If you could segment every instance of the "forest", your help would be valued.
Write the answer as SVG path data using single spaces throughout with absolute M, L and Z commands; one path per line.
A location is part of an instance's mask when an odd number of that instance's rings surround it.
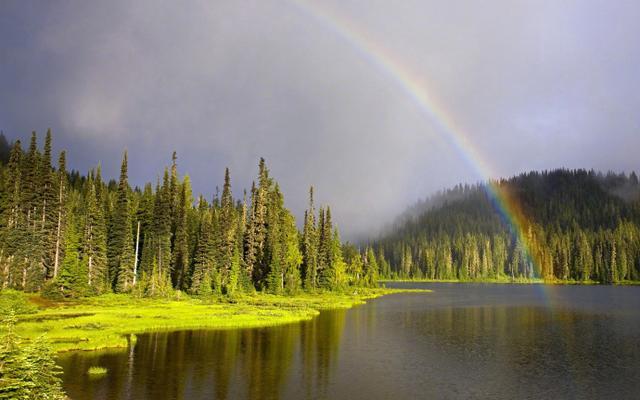
M 636 174 L 599 173 L 594 171 L 558 169 L 551 171 L 525 173 L 512 178 L 473 185 L 459 185 L 418 203 L 403 214 L 373 244 L 383 278 L 403 279 L 505 281 L 524 281 L 621 283 L 640 280 L 640 186 Z M 496 191 L 509 194 L 510 201 L 517 205 L 522 222 L 517 230 L 501 211 L 495 196 Z
M 264 291 L 269 293 L 291 295 L 303 290 L 308 292 L 342 290 L 352 286 L 376 286 L 378 267 L 371 248 L 361 252 L 352 245 L 343 245 L 332 220 L 330 206 L 322 207 L 316 212 L 311 188 L 302 231 L 298 230 L 294 216 L 285 206 L 283 195 L 277 183 L 270 175 L 264 159 L 259 160 L 257 180 L 241 199 L 233 196 L 229 169 L 225 170 L 222 194 L 217 191 L 210 201 L 201 195 L 194 199 L 189 176 L 178 173 L 176 153 L 155 185 L 148 183 L 141 187 L 131 187 L 128 181 L 127 151 L 123 155 L 119 180 L 104 180 L 99 165 L 85 174 L 67 168 L 65 151 L 60 152 L 56 168 L 52 164 L 52 135 L 49 129 L 41 152 L 36 135 L 33 131 L 28 148 L 24 149 L 20 141 L 9 142 L 0 134 L 0 287 L 40 293 L 49 298 L 76 298 L 112 292 L 127 293 L 142 297 L 168 296 L 176 290 L 195 295 L 215 294 L 229 296 L 242 292 Z

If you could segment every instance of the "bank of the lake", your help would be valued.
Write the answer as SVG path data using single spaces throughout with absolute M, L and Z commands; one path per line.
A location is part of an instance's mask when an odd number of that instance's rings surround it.
M 368 299 L 394 293 L 409 292 L 405 289 L 371 289 L 357 288 L 347 293 L 327 292 L 316 294 L 305 293 L 294 296 L 280 296 L 260 293 L 238 297 L 234 299 L 204 299 L 185 296 L 173 300 L 136 298 L 126 295 L 112 294 L 66 302 L 50 302 L 38 296 L 31 296 L 30 301 L 40 307 L 35 313 L 19 315 L 16 333 L 26 339 L 33 339 L 45 333 L 55 351 L 84 350 L 94 350 L 113 347 L 126 347 L 136 334 L 148 332 L 193 329 L 220 329 L 265 327 L 307 320 L 317 316 L 320 310 L 347 308 L 363 303 Z
M 433 294 L 412 293 L 383 296 L 347 310 L 325 310 L 315 318 L 297 323 L 255 329 L 185 330 L 138 335 L 137 342 L 125 350 L 62 353 L 57 360 L 62 369 L 65 389 L 73 400 L 107 399 L 114 400 L 146 399 L 161 400 L 186 399 L 271 399 L 288 400 L 311 399 L 354 400 L 400 399 L 637 399 L 640 388 L 637 372 L 640 368 L 640 287 L 601 285 L 499 285 L 475 283 L 389 283 L 387 287 L 433 289 Z M 93 365 L 107 368 L 107 374 L 97 377 L 86 373 Z

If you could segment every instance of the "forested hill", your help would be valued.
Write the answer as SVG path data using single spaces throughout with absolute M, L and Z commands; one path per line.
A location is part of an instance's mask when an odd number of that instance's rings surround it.
M 405 212 L 391 228 L 374 243 L 379 265 L 383 265 L 382 275 L 388 277 L 438 279 L 524 279 L 541 278 L 547 280 L 617 282 L 640 279 L 640 186 L 636 174 L 604 174 L 583 170 L 556 170 L 548 172 L 533 172 L 493 183 L 499 187 L 501 192 L 507 192 L 523 216 L 522 235 L 517 234 L 484 184 L 469 186 L 460 185 L 419 203 Z
M 0 133 L 0 289 L 9 288 L 38 291 L 54 297 L 73 297 L 112 292 L 132 292 L 141 296 L 164 296 L 178 290 L 197 295 L 210 294 L 230 295 L 258 290 L 279 294 L 293 294 L 300 290 L 341 290 L 351 286 L 375 286 L 377 269 L 374 257 L 365 257 L 347 245 L 344 258 L 337 229 L 333 226 L 329 207 L 314 208 L 312 189 L 303 232 L 298 232 L 294 217 L 284 205 L 284 197 L 263 159 L 259 163 L 257 180 L 248 194 L 239 199 L 233 197 L 229 170 L 225 170 L 223 192 L 209 201 L 202 195 L 194 202 L 189 177 L 178 172 L 176 154 L 155 187 L 149 182 L 142 188 L 129 186 L 127 152 L 123 156 L 119 180 L 104 181 L 99 167 L 84 175 L 67 169 L 65 152 L 60 153 L 56 169 L 52 165 L 52 135 L 48 132 L 41 152 L 34 131 L 28 148 L 23 150 L 20 141 L 10 144 Z

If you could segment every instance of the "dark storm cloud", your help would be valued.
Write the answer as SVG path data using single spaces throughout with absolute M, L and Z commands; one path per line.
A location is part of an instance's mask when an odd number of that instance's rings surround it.
M 137 184 L 154 179 L 177 149 L 181 172 L 190 173 L 196 192 L 212 193 L 221 180 L 224 166 L 231 167 L 237 195 L 252 182 L 258 158 L 263 156 L 282 186 L 289 204 L 299 216 L 305 206 L 308 185 L 315 184 L 320 203 L 330 203 L 343 232 L 352 238 L 380 225 L 417 198 L 460 181 L 477 181 L 478 174 L 461 153 L 447 145 L 437 127 L 385 73 L 333 29 L 286 0 L 169 2 L 149 1 L 70 2 L 1 1 L 0 6 L 0 126 L 11 138 L 26 137 L 31 130 L 53 129 L 58 149 L 68 148 L 71 167 L 86 170 L 100 160 L 107 175 L 116 177 L 122 149 L 129 148 L 132 181 Z M 331 7 L 424 76 L 449 115 L 466 131 L 484 159 L 501 175 L 559 166 L 625 170 L 638 169 L 636 150 L 640 147 L 640 79 L 636 78 L 640 67 L 640 6 L 634 2 L 550 1 L 434 2 L 373 0 L 322 2 Z

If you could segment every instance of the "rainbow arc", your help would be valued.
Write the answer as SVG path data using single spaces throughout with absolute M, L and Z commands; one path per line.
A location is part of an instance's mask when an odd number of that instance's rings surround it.
M 495 176 L 492 169 L 474 145 L 468 134 L 455 120 L 452 113 L 447 111 L 437 99 L 425 78 L 414 71 L 396 55 L 386 48 L 369 33 L 325 4 L 301 0 L 287 0 L 300 11 L 340 37 L 363 57 L 395 83 L 436 127 L 442 137 L 486 182 L 485 188 L 489 197 L 523 248 L 525 256 L 535 266 L 534 271 L 541 271 L 542 262 L 533 250 L 529 230 L 531 226 L 516 197 L 507 187 L 491 179 Z

